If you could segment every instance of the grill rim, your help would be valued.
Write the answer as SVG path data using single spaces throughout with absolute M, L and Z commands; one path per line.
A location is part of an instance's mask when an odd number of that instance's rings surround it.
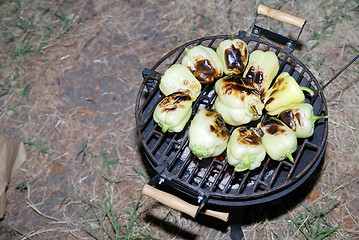
M 258 194 L 235 196 L 233 199 L 227 195 L 213 193 L 189 184 L 184 184 L 183 182 L 172 177 L 170 172 L 166 170 L 166 161 L 155 164 L 155 158 L 145 146 L 141 131 L 140 122 L 142 118 L 143 104 L 140 107 L 141 98 L 147 82 L 150 78 L 144 76 L 144 80 L 141 85 L 136 101 L 136 121 L 137 133 L 140 138 L 141 143 L 144 150 L 147 161 L 159 176 L 164 179 L 167 185 L 188 195 L 193 198 L 200 196 L 206 196 L 209 205 L 238 206 L 249 205 L 269 201 L 287 194 L 300 186 L 314 171 L 322 161 L 324 157 L 327 142 L 328 130 L 328 121 L 323 121 L 324 127 L 323 135 L 315 155 L 311 161 L 311 165 L 306 167 L 306 170 L 301 172 L 300 176 L 296 175 L 296 178 L 283 186 L 276 188 L 270 188 L 270 191 L 262 191 Z M 256 49 L 260 44 L 267 46 L 267 49 L 276 49 L 276 56 L 281 52 L 285 53 L 285 60 L 289 58 L 295 59 L 297 64 L 302 68 L 302 72 L 309 74 L 308 84 L 315 83 L 316 93 L 311 103 L 315 102 L 317 98 L 321 99 L 320 113 L 327 115 L 328 111 L 324 94 L 322 88 L 309 69 L 298 59 L 292 53 L 293 49 L 285 47 L 281 48 L 252 34 L 249 37 L 245 31 L 239 31 L 237 37 L 241 39 L 257 42 Z M 174 54 L 178 52 L 171 65 L 177 62 L 184 50 L 188 46 L 197 45 L 210 40 L 209 47 L 217 40 L 230 38 L 233 35 L 214 35 L 193 40 L 183 44 L 174 49 L 165 55 L 151 67 L 151 71 L 155 71 L 162 63 Z M 278 74 L 282 71 L 286 64 L 285 62 L 281 67 Z M 150 91 L 150 95 L 156 93 L 159 89 Z M 147 105 L 149 97 L 144 101 Z M 154 87 L 158 87 L 159 79 L 156 86 Z M 302 146 L 306 147 L 303 142 Z

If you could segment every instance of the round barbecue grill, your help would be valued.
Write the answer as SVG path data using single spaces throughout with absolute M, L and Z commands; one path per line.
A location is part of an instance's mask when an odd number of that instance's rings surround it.
M 293 156 L 295 160 L 293 164 L 289 160 L 280 161 L 274 161 L 267 156 L 258 169 L 241 172 L 235 172 L 233 167 L 227 163 L 225 153 L 217 157 L 200 160 L 193 155 L 188 146 L 188 126 L 195 113 L 204 108 L 212 108 L 217 96 L 213 85 L 202 85 L 201 93 L 193 104 L 193 110 L 191 118 L 184 130 L 179 133 L 162 133 L 160 128 L 154 121 L 152 116 L 155 106 L 164 96 L 159 89 L 161 74 L 173 64 L 179 63 L 185 54 L 185 48 L 191 48 L 197 45 L 203 45 L 215 49 L 222 40 L 234 37 L 230 35 L 216 35 L 202 38 L 186 43 L 171 51 L 163 57 L 150 69 L 144 69 L 143 74 L 144 80 L 140 88 L 136 103 L 136 120 L 138 133 L 146 160 L 155 171 L 156 175 L 144 189 L 147 194 L 171 206 L 194 216 L 201 211 L 211 215 L 210 209 L 228 212 L 237 207 L 246 206 L 271 201 L 287 194 L 297 188 L 309 178 L 321 162 L 325 153 L 328 130 L 328 123 L 324 118 L 316 122 L 314 134 L 310 138 L 298 139 L 298 146 Z M 312 96 L 307 95 L 305 101 L 313 105 L 315 116 L 328 116 L 326 102 L 321 86 L 307 67 L 292 54 L 296 41 L 254 25 L 252 32 L 239 31 L 235 38 L 239 38 L 248 44 L 250 52 L 259 49 L 273 52 L 277 55 L 280 65 L 278 75 L 282 72 L 287 72 L 302 86 L 311 88 L 316 93 Z M 284 15 L 293 20 L 288 22 L 303 28 L 305 21 L 298 22 L 295 17 L 279 11 L 276 18 Z M 278 42 L 283 46 L 278 46 L 263 38 L 264 36 Z M 156 188 L 165 189 L 165 192 L 155 190 Z M 192 210 L 183 210 L 188 206 L 192 207 Z M 156 185 L 154 189 L 149 185 Z M 160 194 L 165 194 L 162 198 Z

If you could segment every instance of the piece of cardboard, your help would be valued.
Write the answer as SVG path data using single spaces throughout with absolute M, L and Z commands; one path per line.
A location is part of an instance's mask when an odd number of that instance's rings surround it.
M 12 177 L 20 167 L 26 159 L 26 153 L 25 148 L 23 143 L 15 140 L 9 137 L 0 134 L 0 218 L 3 218 L 5 214 L 6 202 L 6 190 Z

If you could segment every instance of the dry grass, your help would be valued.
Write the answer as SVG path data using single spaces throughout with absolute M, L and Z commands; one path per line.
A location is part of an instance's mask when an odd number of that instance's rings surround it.
M 260 1 L 138 1 L 53 1 L 44 0 L 32 1 L 0 0 L 1 45 L 0 50 L 0 94 L 5 93 L 0 98 L 0 132 L 26 142 L 29 154 L 28 159 L 8 190 L 8 207 L 6 216 L 0 223 L 0 239 L 117 239 L 133 239 L 144 238 L 167 239 L 229 239 L 229 229 L 225 225 L 218 228 L 192 219 L 146 198 L 140 198 L 140 191 L 144 183 L 148 183 L 150 174 L 138 148 L 134 119 L 135 97 L 142 79 L 141 74 L 143 68 L 152 66 L 156 61 L 170 50 L 187 41 L 204 36 L 235 33 L 239 30 L 249 30 L 254 21 L 255 9 Z M 244 226 L 244 232 L 248 239 L 304 239 L 304 235 L 288 221 L 295 220 L 308 209 L 310 213 L 315 213 L 329 205 L 322 217 L 339 228 L 325 239 L 355 239 L 359 238 L 358 185 L 358 113 L 359 93 L 356 83 L 358 78 L 358 64 L 356 63 L 325 89 L 329 112 L 329 137 L 324 166 L 318 180 L 309 194 L 296 205 L 285 212 Z M 301 38 L 304 44 L 302 50 L 296 50 L 294 54 L 306 64 L 320 82 L 325 82 L 358 53 L 358 7 L 356 1 L 323 0 L 315 1 L 292 1 L 270 0 L 265 4 L 308 19 Z M 24 182 L 29 188 L 21 191 L 14 186 Z

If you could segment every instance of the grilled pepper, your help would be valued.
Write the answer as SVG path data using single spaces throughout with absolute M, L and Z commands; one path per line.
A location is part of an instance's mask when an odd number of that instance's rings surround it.
M 252 119 L 245 111 L 244 109 L 237 109 L 226 106 L 228 105 L 223 104 L 221 100 L 218 97 L 215 101 L 214 105 L 214 109 L 220 113 L 223 117 L 224 121 L 228 124 L 234 126 L 239 126 L 243 124 L 249 123 Z
M 273 117 L 269 117 L 264 120 L 258 124 L 258 128 L 261 130 L 262 138 L 262 143 L 265 149 L 267 154 L 274 160 L 280 161 L 286 158 L 288 158 L 291 162 L 295 162 L 291 154 L 296 150 L 297 146 L 297 138 L 293 131 L 281 121 L 278 119 Z
M 251 86 L 246 83 L 245 79 L 241 78 L 237 75 L 233 75 L 224 77 L 218 80 L 215 85 L 215 89 L 218 95 L 214 105 L 215 110 L 219 112 L 223 117 L 224 121 L 229 124 L 234 126 L 238 126 L 249 122 L 253 120 L 257 120 L 262 114 L 262 110 L 264 106 L 260 96 L 259 92 Z
M 229 39 L 222 41 L 219 45 L 216 50 L 216 52 L 223 65 L 223 70 L 227 75 L 240 74 L 244 71 L 246 66 L 248 62 L 249 53 L 248 52 L 248 48 L 247 44 L 243 41 L 239 39 Z
M 196 155 L 199 159 L 217 156 L 221 154 L 226 148 L 229 137 L 229 132 L 220 114 L 212 109 L 201 109 L 195 116 L 191 122 L 188 135 L 189 141 L 189 147 L 194 155 Z
M 153 115 L 154 121 L 160 126 L 163 133 L 167 131 L 170 132 L 178 132 L 182 131 L 189 119 L 191 115 L 192 111 L 192 103 L 193 101 L 190 95 L 180 92 L 176 92 L 167 96 L 160 101 L 156 106 Z
M 268 114 L 273 116 L 276 115 L 291 104 L 300 103 L 304 102 L 305 98 L 303 91 L 306 91 L 312 95 L 315 93 L 309 88 L 301 86 L 297 83 L 295 79 L 286 72 L 282 72 L 276 79 L 272 87 L 264 93 L 265 108 L 268 112 Z
M 160 85 L 159 84 L 160 89 L 166 96 L 172 93 L 177 92 L 183 92 L 190 95 L 194 101 L 199 95 L 201 90 L 201 86 L 200 82 L 196 79 L 187 67 L 181 64 L 174 64 L 165 71 L 161 78 Z
M 252 128 L 238 127 L 232 133 L 229 140 L 227 147 L 227 160 L 229 164 L 235 167 L 235 171 L 239 171 L 237 172 L 248 170 L 246 169 L 252 170 L 260 166 L 266 155 L 265 150 L 261 142 L 261 139 L 256 130 Z
M 186 54 L 183 58 L 181 63 L 186 66 L 199 81 L 204 84 L 208 84 L 214 82 L 214 79 L 223 76 L 223 66 L 216 53 L 213 49 L 200 45 L 199 45 L 189 49 L 185 49 Z
M 323 118 L 327 118 L 329 116 L 315 116 L 313 113 L 313 106 L 308 103 L 298 103 L 300 104 L 295 104 L 288 106 L 288 108 L 281 112 L 277 117 L 288 126 L 295 134 L 299 138 L 307 138 L 313 135 L 314 131 L 314 127 L 315 121 Z
M 279 68 L 279 62 L 277 57 L 274 52 L 269 51 L 255 50 L 249 56 L 248 64 L 243 74 L 247 78 L 251 79 L 253 85 L 256 89 L 262 93 L 268 89 L 278 72 Z

